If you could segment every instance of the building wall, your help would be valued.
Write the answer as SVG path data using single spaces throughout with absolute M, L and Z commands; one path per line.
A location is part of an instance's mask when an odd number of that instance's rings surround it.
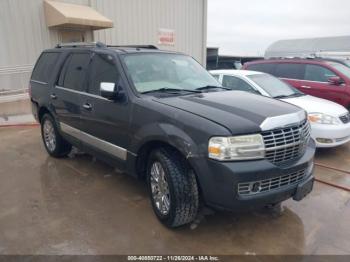
M 206 1 L 200 0 L 123 0 L 117 1 L 113 0 L 92 0 L 92 7 L 104 14 L 114 22 L 114 29 L 95 31 L 95 38 L 103 42 L 123 45 L 141 43 L 158 45 L 158 29 L 162 28 L 175 30 L 175 46 L 163 46 L 160 48 L 164 49 L 180 51 L 191 55 L 204 64 L 206 60 L 206 14 Z
M 206 60 L 206 16 L 207 0 L 59 0 L 65 2 L 91 6 L 114 22 L 114 28 L 105 30 L 94 31 L 94 40 L 116 45 L 133 44 L 153 44 L 158 45 L 158 30 L 162 28 L 175 30 L 175 46 L 158 46 L 162 49 L 174 50 L 186 53 L 192 56 L 204 65 Z M 49 29 L 46 25 L 43 4 L 43 0 L 0 0 L 0 34 L 2 41 L 0 41 L 0 90 L 11 90 L 27 88 L 29 77 L 35 61 L 43 49 L 50 48 L 60 42 L 60 35 L 57 30 Z
M 16 89 L 25 88 L 28 84 L 28 78 L 34 62 L 41 50 L 52 45 L 53 42 L 58 41 L 55 32 L 50 32 L 45 24 L 42 1 L 38 0 L 31 1 L 15 0 L 2 0 L 0 3 L 0 34 L 1 38 L 0 45 L 0 89 Z

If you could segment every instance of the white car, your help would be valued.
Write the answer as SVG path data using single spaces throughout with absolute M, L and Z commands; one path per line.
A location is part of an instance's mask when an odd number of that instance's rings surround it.
M 278 99 L 293 104 L 302 108 L 308 113 L 308 118 L 311 124 L 311 136 L 316 142 L 317 147 L 335 147 L 346 143 L 350 141 L 350 114 L 347 109 L 340 105 L 330 101 L 305 94 L 292 87 L 286 83 L 271 75 L 259 72 L 243 70 L 214 70 L 210 73 L 224 86 L 236 90 L 247 91 Z

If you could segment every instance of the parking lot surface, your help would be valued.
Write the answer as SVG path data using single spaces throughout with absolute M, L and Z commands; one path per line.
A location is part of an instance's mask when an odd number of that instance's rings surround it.
M 198 223 L 171 230 L 161 225 L 153 214 L 144 183 L 131 177 L 126 176 L 88 155 L 78 153 L 64 159 L 55 159 L 48 156 L 43 147 L 39 127 L 25 127 L 19 128 L 8 127 L 0 129 L 0 254 L 204 254 L 350 254 L 350 192 L 317 181 L 312 193 L 301 202 L 287 201 L 283 203 L 284 211 L 282 216 L 264 212 L 237 214 L 222 212 L 203 215 Z M 316 177 L 330 183 L 350 188 L 350 174 L 342 171 L 350 171 L 350 144 L 335 149 L 319 150 L 316 156 Z

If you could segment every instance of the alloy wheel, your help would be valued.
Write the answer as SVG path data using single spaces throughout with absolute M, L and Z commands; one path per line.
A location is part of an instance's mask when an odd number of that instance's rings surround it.
M 152 194 L 152 197 L 154 201 L 154 203 L 159 212 L 163 215 L 167 215 L 169 213 L 170 209 L 170 199 L 169 186 L 166 178 L 165 171 L 160 162 L 154 162 L 151 167 L 150 182 Z
M 49 151 L 52 152 L 55 150 L 56 146 L 56 137 L 54 128 L 52 122 L 48 120 L 45 120 L 43 127 L 44 138 L 45 144 Z

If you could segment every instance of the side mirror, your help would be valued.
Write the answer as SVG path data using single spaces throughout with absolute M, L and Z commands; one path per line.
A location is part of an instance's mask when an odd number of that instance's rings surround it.
M 344 82 L 341 78 L 337 76 L 332 76 L 334 77 L 330 77 L 328 80 L 329 83 L 333 85 L 337 85 L 338 86 L 344 83 Z
M 106 98 L 111 100 L 117 98 L 118 94 L 118 93 L 115 87 L 116 86 L 115 83 L 107 82 L 101 82 L 100 85 L 100 93 L 102 97 Z

